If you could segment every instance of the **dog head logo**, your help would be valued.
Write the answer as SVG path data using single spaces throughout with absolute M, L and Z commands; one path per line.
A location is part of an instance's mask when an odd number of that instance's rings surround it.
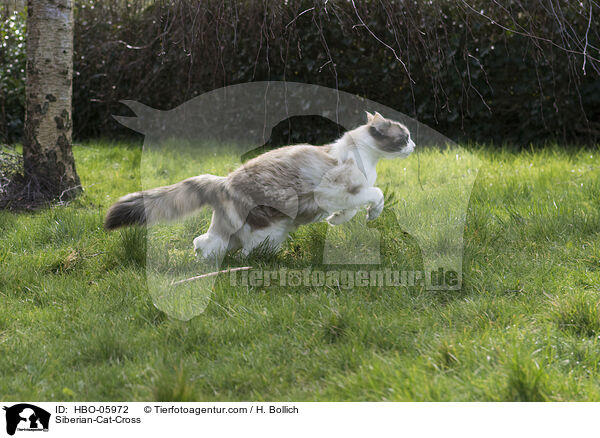
M 232 161 L 225 172 L 230 172 L 242 164 L 237 159 L 267 143 L 275 126 L 288 119 L 298 116 L 321 116 L 349 131 L 365 123 L 365 112 L 378 113 L 405 126 L 419 149 L 432 147 L 441 151 L 428 158 L 439 162 L 419 161 L 418 149 L 399 166 L 380 168 L 392 194 L 397 207 L 388 211 L 396 217 L 397 226 L 391 231 L 397 235 L 410 234 L 421 249 L 423 287 L 432 290 L 459 290 L 462 285 L 463 234 L 469 200 L 481 161 L 472 153 L 459 147 L 438 132 L 397 111 L 361 97 L 330 88 L 307 84 L 284 82 L 256 82 L 230 86 L 203 94 L 169 111 L 158 111 L 134 101 L 123 101 L 135 113 L 135 117 L 114 116 L 120 123 L 145 135 L 141 166 L 142 190 L 178 182 L 170 177 L 180 171 L 182 160 L 194 163 L 194 175 L 220 173 L 215 168 L 220 165 L 219 157 L 230 156 Z M 209 302 L 212 291 L 223 257 L 200 261 L 194 258 L 191 242 L 207 224 L 191 217 L 184 224 L 149 227 L 147 231 L 147 269 L 148 284 L 155 306 L 176 318 L 187 320 L 202 313 Z M 350 222 L 328 229 L 322 252 L 322 265 L 382 265 L 381 231 L 368 225 L 362 213 Z M 286 199 L 285 205 L 265 205 L 292 217 L 300 201 L 293 193 L 270 198 Z M 197 281 L 186 281 L 191 277 L 199 278 L 204 273 L 211 274 Z M 233 153 L 232 145 L 238 145 Z
M 9 435 L 14 435 L 17 430 L 22 431 L 48 431 L 50 418 L 51 414 L 43 409 L 31 404 L 17 404 L 10 407 L 4 407 L 6 419 L 6 430 Z

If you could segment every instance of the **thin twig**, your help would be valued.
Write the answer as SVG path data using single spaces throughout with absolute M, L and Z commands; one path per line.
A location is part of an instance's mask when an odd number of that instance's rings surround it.
M 289 27 L 292 24 L 301 16 L 306 13 L 310 11 L 315 9 L 315 7 L 311 7 L 311 8 L 305 10 L 299 14 L 291 21 L 285 26 L 285 28 Z
M 592 19 L 592 10 L 593 6 L 590 2 L 590 12 L 589 16 L 588 25 L 585 36 L 585 43 L 583 53 L 583 67 L 582 65 L 583 74 L 586 75 L 586 68 L 587 54 L 588 42 L 589 44 L 588 36 L 591 25 Z
M 67 201 L 63 201 L 62 197 L 67 193 L 73 190 L 80 189 L 82 189 L 82 191 L 85 191 L 85 189 L 93 186 L 99 183 L 94 183 L 89 185 L 84 187 L 84 186 L 80 184 L 73 187 L 68 188 L 62 191 L 59 197 L 59 203 L 67 203 Z
M 193 281 L 204 278 L 215 276 L 219 274 L 239 271 L 252 269 L 251 265 L 246 267 L 231 268 L 229 269 L 223 270 L 209 273 L 177 281 L 172 282 L 171 285 L 177 285 L 188 282 Z
M 466 7 L 478 15 L 484 18 L 494 25 L 499 27 L 504 30 L 512 33 L 548 43 L 557 48 L 568 53 L 579 55 L 583 55 L 583 52 L 571 49 L 565 46 L 558 44 L 551 39 L 542 37 L 531 33 L 518 31 L 518 30 L 509 28 L 495 20 L 489 16 L 480 11 L 478 11 L 469 4 L 464 0 L 460 0 Z M 587 57 L 592 60 L 596 62 L 600 62 L 600 58 L 595 58 L 588 54 Z
M 355 4 L 354 0 L 351 0 L 352 5 L 355 13 L 361 24 L 369 33 L 374 39 L 391 51 L 396 60 L 400 62 L 409 78 L 410 82 L 415 83 L 411 76 L 409 71 L 405 63 L 397 54 L 395 49 L 380 39 L 366 24 L 362 18 L 359 14 Z

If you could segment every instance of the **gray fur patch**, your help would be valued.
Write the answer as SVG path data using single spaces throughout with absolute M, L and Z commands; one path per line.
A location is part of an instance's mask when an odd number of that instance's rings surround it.
M 409 139 L 409 132 L 404 126 L 396 122 L 386 120 L 383 122 L 377 123 L 369 127 L 369 133 L 376 141 L 377 147 L 383 151 L 392 153 L 400 151 L 407 146 Z

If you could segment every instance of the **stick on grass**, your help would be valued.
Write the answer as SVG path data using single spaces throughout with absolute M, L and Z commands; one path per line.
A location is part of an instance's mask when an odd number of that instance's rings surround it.
M 172 282 L 171 285 L 177 285 L 192 281 L 198 280 L 200 279 L 218 275 L 218 274 L 234 272 L 239 271 L 252 269 L 252 266 L 233 268 L 228 269 L 204 274 L 181 280 Z

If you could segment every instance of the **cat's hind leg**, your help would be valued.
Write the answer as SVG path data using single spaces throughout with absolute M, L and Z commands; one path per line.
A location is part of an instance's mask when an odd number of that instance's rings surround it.
M 242 245 L 241 253 L 245 256 L 249 255 L 253 250 L 262 245 L 265 245 L 269 248 L 275 251 L 279 250 L 283 242 L 288 238 L 289 234 L 295 227 L 292 226 L 292 222 L 288 220 L 282 220 L 275 222 L 266 227 L 252 230 L 248 224 L 244 225 L 242 232 L 239 235 Z
M 197 256 L 206 259 L 221 259 L 229 249 L 233 249 L 238 246 L 236 240 L 231 238 L 236 231 L 236 227 L 241 227 L 241 221 L 236 213 L 232 212 L 228 215 L 224 212 L 219 210 L 215 210 L 212 215 L 211 224 L 207 232 L 197 237 L 193 241 L 194 250 Z
M 204 259 L 221 258 L 227 252 L 228 242 L 219 235 L 213 234 L 207 232 L 195 238 L 193 242 L 194 249 L 196 256 L 200 257 Z

